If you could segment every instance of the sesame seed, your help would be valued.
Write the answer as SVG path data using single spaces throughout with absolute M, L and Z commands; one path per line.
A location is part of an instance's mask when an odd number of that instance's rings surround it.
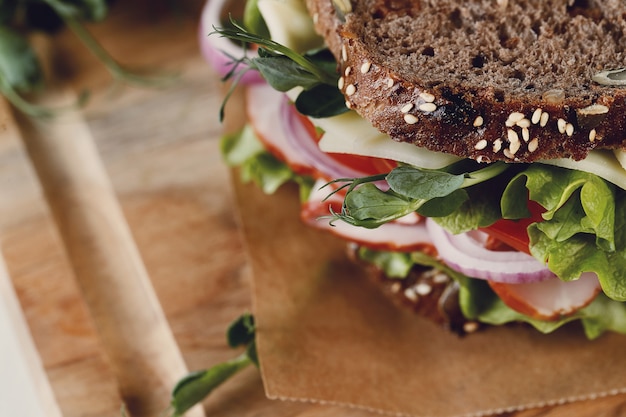
M 340 77 L 338 81 L 338 87 L 341 91 L 343 89 L 345 82 L 345 81 L 344 77 Z
M 545 112 L 542 112 L 540 119 L 540 123 L 539 123 L 541 127 L 545 127 L 547 124 L 549 120 L 549 113 Z
M 415 291 L 418 295 L 422 295 L 423 296 L 428 295 L 432 290 L 432 286 L 427 283 L 420 283 L 415 286 Z
M 350 75 L 351 71 L 352 71 L 352 67 L 351 66 L 347 66 L 345 69 L 344 74 L 346 76 Z
M 316 11 L 316 13 L 314 13 L 312 17 L 313 17 L 313 21 L 316 25 L 318 23 L 319 19 L 319 15 Z
M 530 127 L 531 123 L 529 119 L 525 118 L 522 119 L 516 123 L 516 126 L 523 128 L 526 128 Z
M 393 87 L 394 83 L 394 80 L 391 78 L 389 78 L 387 82 L 387 86 L 390 88 Z
M 401 108 L 401 112 L 404 113 L 408 113 L 414 106 L 414 104 L 412 103 L 407 103 Z
M 520 148 L 521 145 L 519 141 L 515 142 L 512 142 L 509 147 L 509 150 L 512 155 L 515 155 Z
M 479 127 L 483 125 L 484 121 L 483 117 L 481 116 L 477 116 L 474 121 L 473 124 L 474 127 Z
M 436 110 L 437 108 L 437 107 L 434 103 L 428 102 L 419 105 L 419 110 L 426 112 L 432 112 Z
M 425 92 L 423 92 L 419 94 L 419 97 L 427 103 L 430 103 L 434 102 L 435 98 L 436 97 L 432 94 Z
M 433 278 L 433 282 L 437 284 L 441 284 L 446 283 L 449 281 L 449 276 L 444 273 L 437 273 Z
M 352 96 L 356 91 L 356 86 L 355 88 L 354 84 L 349 84 L 346 88 L 345 93 L 347 94 L 345 95 Z
M 474 148 L 477 150 L 482 150 L 486 148 L 488 144 L 487 140 L 483 139 L 482 139 L 475 144 Z
M 524 142 L 528 142 L 530 138 L 530 133 L 528 128 L 522 128 L 521 133 L 522 133 L 522 137 L 524 141 Z
M 565 133 L 570 137 L 573 135 L 574 131 L 574 127 L 571 123 L 567 123 L 565 127 Z
M 405 122 L 408 124 L 414 124 L 418 122 L 418 118 L 415 116 L 411 114 L 405 114 L 404 117 Z
M 469 321 L 463 324 L 463 330 L 467 333 L 473 333 L 477 331 L 479 327 L 479 325 L 477 322 L 473 321 Z
M 350 102 L 348 101 L 346 101 L 345 104 L 346 108 L 351 109 L 352 106 Z
M 412 287 L 408 287 L 410 288 L 405 289 L 404 293 L 405 297 L 414 302 L 417 302 L 419 298 L 418 295 Z
M 538 140 L 536 137 L 529 142 L 528 147 L 529 152 L 531 152 L 531 153 L 537 150 L 538 148 Z
M 402 284 L 399 282 L 394 282 L 391 286 L 390 288 L 392 293 L 398 293 L 402 288 Z
M 514 112 L 509 115 L 509 116 L 505 124 L 507 127 L 511 127 L 521 120 L 525 117 L 523 113 L 518 112 Z
M 592 129 L 589 133 L 589 140 L 590 142 L 594 142 L 597 134 L 595 129 Z
M 499 139 L 498 139 L 494 141 L 493 148 L 493 152 L 496 153 L 500 151 L 502 146 L 502 141 Z
M 341 56 L 343 61 L 347 61 L 347 49 L 345 45 L 346 44 L 343 44 L 341 50 Z
M 514 158 L 514 154 L 510 152 L 510 150 L 505 148 L 503 152 L 503 153 L 507 158 L 512 159 Z
M 479 155 L 475 160 L 477 161 L 475 162 L 482 163 L 484 159 L 484 156 L 483 155 Z
M 515 131 L 511 129 L 507 129 L 507 140 L 511 143 L 519 143 L 519 137 L 517 133 Z
M 557 121 L 557 125 L 558 131 L 562 134 L 564 134 L 566 129 L 567 122 L 564 119 L 560 118 Z
M 360 68 L 361 73 L 364 74 L 368 73 L 371 67 L 371 63 L 366 61 L 366 62 L 363 63 Z
M 537 108 L 533 113 L 531 120 L 532 124 L 538 124 L 541 118 L 542 113 L 542 109 L 541 108 Z

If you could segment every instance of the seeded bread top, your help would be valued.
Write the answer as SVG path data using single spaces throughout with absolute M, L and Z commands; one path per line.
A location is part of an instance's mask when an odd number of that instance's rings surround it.
M 626 81 L 612 80 L 621 74 L 615 73 L 601 80 L 595 76 L 602 71 L 626 68 L 626 6 L 622 0 L 526 0 L 522 1 L 506 0 L 306 0 L 318 31 L 323 35 L 337 59 L 341 75 L 339 86 L 346 96 L 346 104 L 396 140 L 481 161 L 531 162 L 536 160 L 569 157 L 580 160 L 594 148 L 626 148 Z M 605 85 L 614 81 L 619 85 Z

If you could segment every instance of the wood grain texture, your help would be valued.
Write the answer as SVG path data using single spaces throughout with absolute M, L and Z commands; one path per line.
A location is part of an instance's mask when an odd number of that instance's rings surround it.
M 177 84 L 165 90 L 147 90 L 114 85 L 106 72 L 68 32 L 57 35 L 56 69 L 74 91 L 91 90 L 92 99 L 84 111 L 85 122 L 92 134 L 140 254 L 188 368 L 201 369 L 235 355 L 223 339 L 227 324 L 241 313 L 251 309 L 248 269 L 240 235 L 229 170 L 220 162 L 219 138 L 224 127 L 216 118 L 223 90 L 217 79 L 200 56 L 197 47 L 197 20 L 203 0 L 187 0 L 178 2 L 139 0 L 115 3 L 109 19 L 89 28 L 120 61 L 139 67 L 160 67 L 181 72 Z M 0 131 L 0 245 L 25 315 L 64 417 L 117 417 L 122 401 L 112 369 L 72 273 L 66 252 L 25 150 L 12 131 Z M 251 367 L 220 388 L 204 404 L 207 415 L 223 417 L 327 417 L 371 415 L 361 411 L 320 405 L 266 400 L 258 372 Z M 618 416 L 626 414 L 626 396 L 617 396 L 586 402 L 508 414 L 515 417 Z M 237 109 L 241 105 L 234 101 L 231 108 Z M 175 12 L 168 8 L 175 2 Z

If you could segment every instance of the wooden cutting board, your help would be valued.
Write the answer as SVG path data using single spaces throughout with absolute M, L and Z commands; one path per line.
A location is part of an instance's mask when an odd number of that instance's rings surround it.
M 219 158 L 219 138 L 224 128 L 216 119 L 223 89 L 198 52 L 198 19 L 203 0 L 189 0 L 177 2 L 116 2 L 108 20 L 89 29 L 118 60 L 137 67 L 163 68 L 180 72 L 179 82 L 164 90 L 149 90 L 115 85 L 101 65 L 68 33 L 61 33 L 55 40 L 58 52 L 56 69 L 74 91 L 90 90 L 92 98 L 83 114 L 175 340 L 189 370 L 201 369 L 236 355 L 224 341 L 224 332 L 229 322 L 251 308 L 248 271 L 238 227 L 230 174 Z M 8 129 L 0 130 L 0 249 L 56 400 L 65 417 L 117 417 L 124 401 L 132 405 L 133 398 L 122 398 L 112 367 L 73 273 L 66 250 L 26 150 L 14 128 L 14 120 L 5 121 Z M 357 416 L 363 412 L 326 406 L 266 400 L 258 372 L 250 368 L 216 391 L 204 404 L 207 416 Z M 611 397 L 600 401 L 519 413 L 515 416 L 595 416 L 623 410 L 624 397 Z M 165 397 L 154 408 L 166 407 L 169 398 Z

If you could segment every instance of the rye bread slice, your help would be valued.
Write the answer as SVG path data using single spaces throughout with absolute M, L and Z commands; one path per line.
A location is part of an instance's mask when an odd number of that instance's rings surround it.
M 340 73 L 339 87 L 346 96 L 347 105 L 396 140 L 481 161 L 533 162 L 538 160 L 567 157 L 580 160 L 595 148 L 626 149 L 626 85 L 605 85 L 592 80 L 597 73 L 626 67 L 626 3 L 622 0 L 522 0 L 478 0 L 462 1 L 440 0 L 307 0 L 307 4 L 320 33 L 337 59 Z

